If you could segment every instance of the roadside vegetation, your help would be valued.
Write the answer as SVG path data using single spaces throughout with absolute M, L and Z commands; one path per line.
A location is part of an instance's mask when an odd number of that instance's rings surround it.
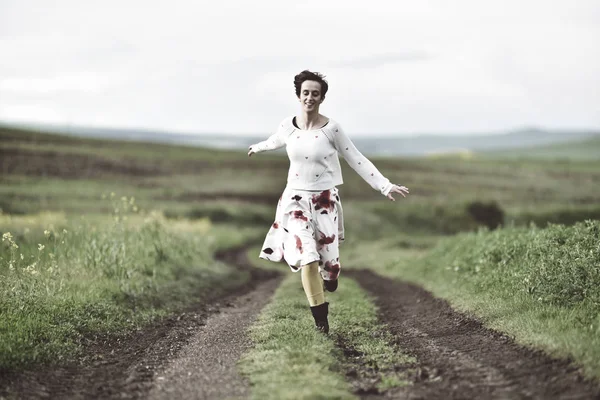
M 133 198 L 117 198 L 114 194 L 103 201 L 110 202 L 114 212 L 109 216 L 69 217 L 61 213 L 45 213 L 23 216 L 0 215 L 0 230 L 2 237 L 0 250 L 0 369 L 17 369 L 35 363 L 59 362 L 73 356 L 81 349 L 82 340 L 98 334 L 116 334 L 133 330 L 154 319 L 207 297 L 217 295 L 246 280 L 249 276 L 213 259 L 213 252 L 221 248 L 240 244 L 253 235 L 252 231 L 224 226 L 213 226 L 209 219 L 169 221 L 157 212 L 144 213 L 139 211 Z

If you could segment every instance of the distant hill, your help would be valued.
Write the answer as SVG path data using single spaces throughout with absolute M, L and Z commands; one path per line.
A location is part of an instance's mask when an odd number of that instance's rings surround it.
M 569 142 L 582 140 L 596 136 L 600 138 L 600 130 L 594 131 L 590 130 L 570 131 L 544 130 L 532 128 L 513 131 L 505 133 L 462 135 L 454 135 L 424 134 L 416 136 L 399 136 L 395 137 L 383 136 L 351 135 L 356 146 L 365 154 L 370 155 L 392 156 L 396 155 L 415 156 L 453 152 L 458 148 L 462 152 L 491 152 L 500 151 L 499 155 L 508 155 L 507 150 L 539 148 Z M 85 127 L 73 127 L 65 128 L 49 125 L 30 125 L 17 125 L 24 128 L 84 137 L 127 140 L 197 146 L 224 149 L 233 149 L 245 150 L 250 145 L 267 138 L 268 132 L 261 136 L 254 136 L 215 134 L 198 134 L 194 135 L 145 130 L 93 128 Z M 10 124 L 0 124 L 6 126 L 17 126 Z
M 424 155 L 433 153 L 464 152 L 485 152 L 501 150 L 532 148 L 584 139 L 600 135 L 600 131 L 556 131 L 534 130 L 521 130 L 506 133 L 483 135 L 422 135 L 411 137 L 376 137 L 370 138 L 360 137 L 352 138 L 357 145 L 365 154 L 392 155 Z
M 518 158 L 546 158 L 557 159 L 564 158 L 580 160 L 600 160 L 600 135 L 595 136 L 581 139 L 581 138 L 562 143 L 557 143 L 535 147 L 522 148 L 507 150 L 492 151 L 489 154 L 495 157 Z

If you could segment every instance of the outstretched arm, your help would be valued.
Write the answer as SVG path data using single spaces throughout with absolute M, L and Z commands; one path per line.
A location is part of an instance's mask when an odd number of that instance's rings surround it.
M 286 125 L 286 121 L 283 121 L 279 126 L 276 132 L 267 139 L 261 142 L 254 144 L 249 147 L 248 155 L 249 157 L 253 154 L 271 150 L 275 150 L 280 148 L 284 146 L 286 141 L 286 135 L 289 129 Z
M 344 158 L 349 165 L 374 189 L 379 191 L 391 200 L 396 201 L 390 193 L 398 193 L 405 197 L 409 190 L 406 187 L 393 184 L 385 177 L 379 171 L 355 146 L 339 125 L 334 128 L 334 144 L 337 150 Z
M 285 145 L 285 141 L 278 132 L 269 137 L 267 140 L 254 144 L 249 147 L 248 156 L 250 156 L 255 153 L 258 153 L 266 151 L 279 149 Z

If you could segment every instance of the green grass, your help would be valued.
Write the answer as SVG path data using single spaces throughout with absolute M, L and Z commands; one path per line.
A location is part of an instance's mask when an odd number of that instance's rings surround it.
M 219 162 L 223 157 L 238 158 L 238 153 L 224 150 L 220 151 L 180 145 L 168 145 L 164 144 L 89 138 L 36 131 L 29 129 L 13 128 L 5 126 L 0 126 L 0 138 L 2 138 L 2 148 L 16 147 L 24 149 L 76 154 L 97 155 L 113 159 L 120 159 L 124 157 L 132 157 L 146 161 L 156 162 L 156 154 L 162 154 L 167 161 L 197 161 L 199 156 L 204 160 L 209 160 Z
M 342 342 L 357 355 L 353 362 L 362 364 L 368 376 L 359 376 L 358 380 L 365 378 L 372 379 L 382 391 L 387 388 L 406 384 L 405 377 L 395 370 L 397 366 L 410 364 L 414 361 L 403 354 L 391 341 L 390 335 L 377 319 L 376 309 L 372 301 L 356 282 L 346 279 L 335 293 L 328 296 L 330 304 L 330 335 L 326 336 L 314 330 L 314 321 L 300 282 L 300 275 L 290 273 L 276 292 L 270 304 L 265 307 L 258 320 L 249 330 L 255 347 L 244 355 L 240 363 L 241 369 L 251 382 L 253 399 L 285 399 L 352 398 L 350 385 L 344 380 L 344 372 L 351 366 L 336 343 Z M 256 262 L 266 268 L 275 268 L 283 264 Z M 257 248 L 249 254 L 256 255 Z
M 272 224 L 274 217 L 274 207 L 257 204 L 251 204 L 241 201 L 204 201 L 196 205 L 186 206 L 178 210 L 169 209 L 165 212 L 165 216 L 169 218 L 181 218 L 193 220 L 207 218 L 216 223 L 231 223 L 240 226 L 254 227 L 262 234 L 265 228 Z
M 212 259 L 215 250 L 240 244 L 256 234 L 253 229 L 240 229 L 234 226 L 213 226 L 209 220 L 187 221 L 167 220 L 159 213 L 138 214 L 126 211 L 126 205 L 133 206 L 128 199 L 120 202 L 119 220 L 114 216 L 88 216 L 84 218 L 69 218 L 62 214 L 15 216 L 0 215 L 0 231 L 3 235 L 0 245 L 0 369 L 20 369 L 33 364 L 59 362 L 74 356 L 81 350 L 82 339 L 97 334 L 119 334 L 137 328 L 154 319 L 195 301 L 227 291 L 230 287 L 247 280 L 250 276 Z
M 388 277 L 412 281 L 422 285 L 436 296 L 448 299 L 454 307 L 477 316 L 493 329 L 509 333 L 520 343 L 542 349 L 555 356 L 572 358 L 583 367 L 586 375 L 600 379 L 600 221 L 589 221 L 568 227 L 558 225 L 545 228 L 510 228 L 459 235 L 442 240 L 430 250 L 418 247 L 402 247 L 397 245 L 399 239 L 392 237 L 378 242 L 352 243 L 344 253 L 345 267 L 360 267 L 369 266 Z M 411 243 L 418 243 L 423 240 L 416 237 Z

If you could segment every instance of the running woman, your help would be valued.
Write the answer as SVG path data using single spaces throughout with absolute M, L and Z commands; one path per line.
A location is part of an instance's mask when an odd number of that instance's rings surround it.
M 280 123 L 275 133 L 266 140 L 249 147 L 248 156 L 265 151 L 278 149 L 285 146 L 290 162 L 287 184 L 277 206 L 275 220 L 267 234 L 259 257 L 275 262 L 286 262 L 293 272 L 301 271 L 301 279 L 317 329 L 325 333 L 329 333 L 328 308 L 324 291 L 334 292 L 337 288 L 340 271 L 339 245 L 344 239 L 344 229 L 342 207 L 337 187 L 343 183 L 338 153 L 342 155 L 348 164 L 373 188 L 394 202 L 393 192 L 405 197 L 409 192 L 406 187 L 393 184 L 365 157 L 358 150 L 336 121 L 321 114 L 319 110 L 328 90 L 328 84 L 321 73 L 305 70 L 295 76 L 294 81 L 296 95 L 301 105 L 301 112 L 296 116 L 289 116 Z

